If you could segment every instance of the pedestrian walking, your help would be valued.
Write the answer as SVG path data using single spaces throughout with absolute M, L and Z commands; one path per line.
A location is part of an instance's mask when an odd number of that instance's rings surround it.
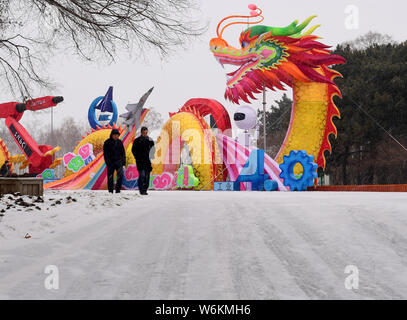
M 106 140 L 103 147 L 105 163 L 106 163 L 108 180 L 108 187 L 109 193 L 113 193 L 113 189 L 118 193 L 120 193 L 122 186 L 123 176 L 124 170 L 123 168 L 126 164 L 126 155 L 123 143 L 120 139 L 120 132 L 116 129 L 112 129 L 109 140 Z M 116 186 L 114 186 L 114 172 L 116 172 L 117 176 Z
M 134 140 L 132 150 L 133 155 L 136 160 L 137 165 L 137 169 L 139 173 L 139 177 L 138 181 L 139 191 L 141 195 L 148 195 L 147 191 L 150 183 L 150 175 L 152 170 L 151 159 L 152 155 L 151 154 L 154 149 L 154 142 L 148 135 L 148 128 L 142 127 L 140 136 Z

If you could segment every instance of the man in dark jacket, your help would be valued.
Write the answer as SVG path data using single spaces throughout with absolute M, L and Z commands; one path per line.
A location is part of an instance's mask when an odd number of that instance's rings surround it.
M 105 162 L 107 167 L 108 183 L 108 189 L 110 193 L 113 193 L 114 187 L 114 180 L 113 182 L 114 174 L 115 170 L 117 174 L 116 188 L 115 186 L 116 193 L 120 193 L 122 187 L 123 173 L 124 172 L 123 168 L 126 163 L 126 155 L 124 147 L 122 142 L 119 137 L 120 137 L 120 132 L 116 129 L 112 129 L 109 139 L 105 141 L 103 148 Z
M 132 152 L 136 160 L 139 177 L 138 182 L 139 190 L 141 195 L 147 195 L 147 191 L 150 183 L 150 175 L 152 168 L 150 157 L 150 153 L 154 152 L 153 146 L 154 148 L 154 142 L 148 135 L 148 129 L 145 127 L 141 127 L 141 136 L 135 139 L 133 143 Z
M 2 166 L 0 170 L 0 176 L 4 177 L 8 177 L 10 174 L 9 162 L 7 159 L 4 164 Z

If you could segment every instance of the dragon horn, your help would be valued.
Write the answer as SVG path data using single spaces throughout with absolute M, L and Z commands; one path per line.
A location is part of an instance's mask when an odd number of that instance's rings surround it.
M 317 15 L 314 15 L 310 17 L 305 20 L 302 24 L 297 27 L 299 32 L 300 32 L 306 28 L 310 23 L 313 19 L 317 17 Z
M 286 27 L 280 28 L 271 27 L 272 35 L 275 36 L 285 36 L 298 37 L 302 36 L 301 33 L 310 23 L 315 17 L 317 17 L 318 16 L 314 15 L 305 20 L 302 24 L 298 25 L 298 20 L 296 20 Z M 312 33 L 315 29 L 319 27 L 319 25 L 312 28 L 308 31 L 306 33 L 307 35 Z
M 321 27 L 321 25 L 318 25 L 314 26 L 304 33 L 302 35 L 301 32 L 298 33 L 290 36 L 293 38 L 299 38 L 305 36 L 311 35 L 317 28 Z
M 302 35 L 302 36 L 311 35 L 317 28 L 321 27 L 321 25 L 317 25 L 311 28 Z

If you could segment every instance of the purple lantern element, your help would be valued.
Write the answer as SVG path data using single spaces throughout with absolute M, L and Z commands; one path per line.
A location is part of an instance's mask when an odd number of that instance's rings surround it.
M 101 111 L 102 113 L 105 112 L 113 113 L 113 108 L 112 104 L 113 98 L 113 88 L 114 87 L 110 86 L 106 94 L 102 100 L 95 108 L 96 109 Z

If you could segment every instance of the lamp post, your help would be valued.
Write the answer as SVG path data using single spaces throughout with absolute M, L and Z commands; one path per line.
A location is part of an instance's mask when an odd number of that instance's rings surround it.
M 53 110 L 55 108 L 51 107 L 51 139 L 50 143 L 51 141 L 51 146 L 55 146 L 54 129 L 54 121 L 53 117 L 54 119 Z M 52 157 L 52 161 L 56 160 L 55 159 L 55 154 L 53 154 Z
M 53 124 L 53 108 L 51 108 L 51 145 L 53 145 L 54 139 Z
M 263 87 L 263 141 L 263 146 L 265 153 L 267 153 L 266 148 L 266 89 L 264 85 Z

